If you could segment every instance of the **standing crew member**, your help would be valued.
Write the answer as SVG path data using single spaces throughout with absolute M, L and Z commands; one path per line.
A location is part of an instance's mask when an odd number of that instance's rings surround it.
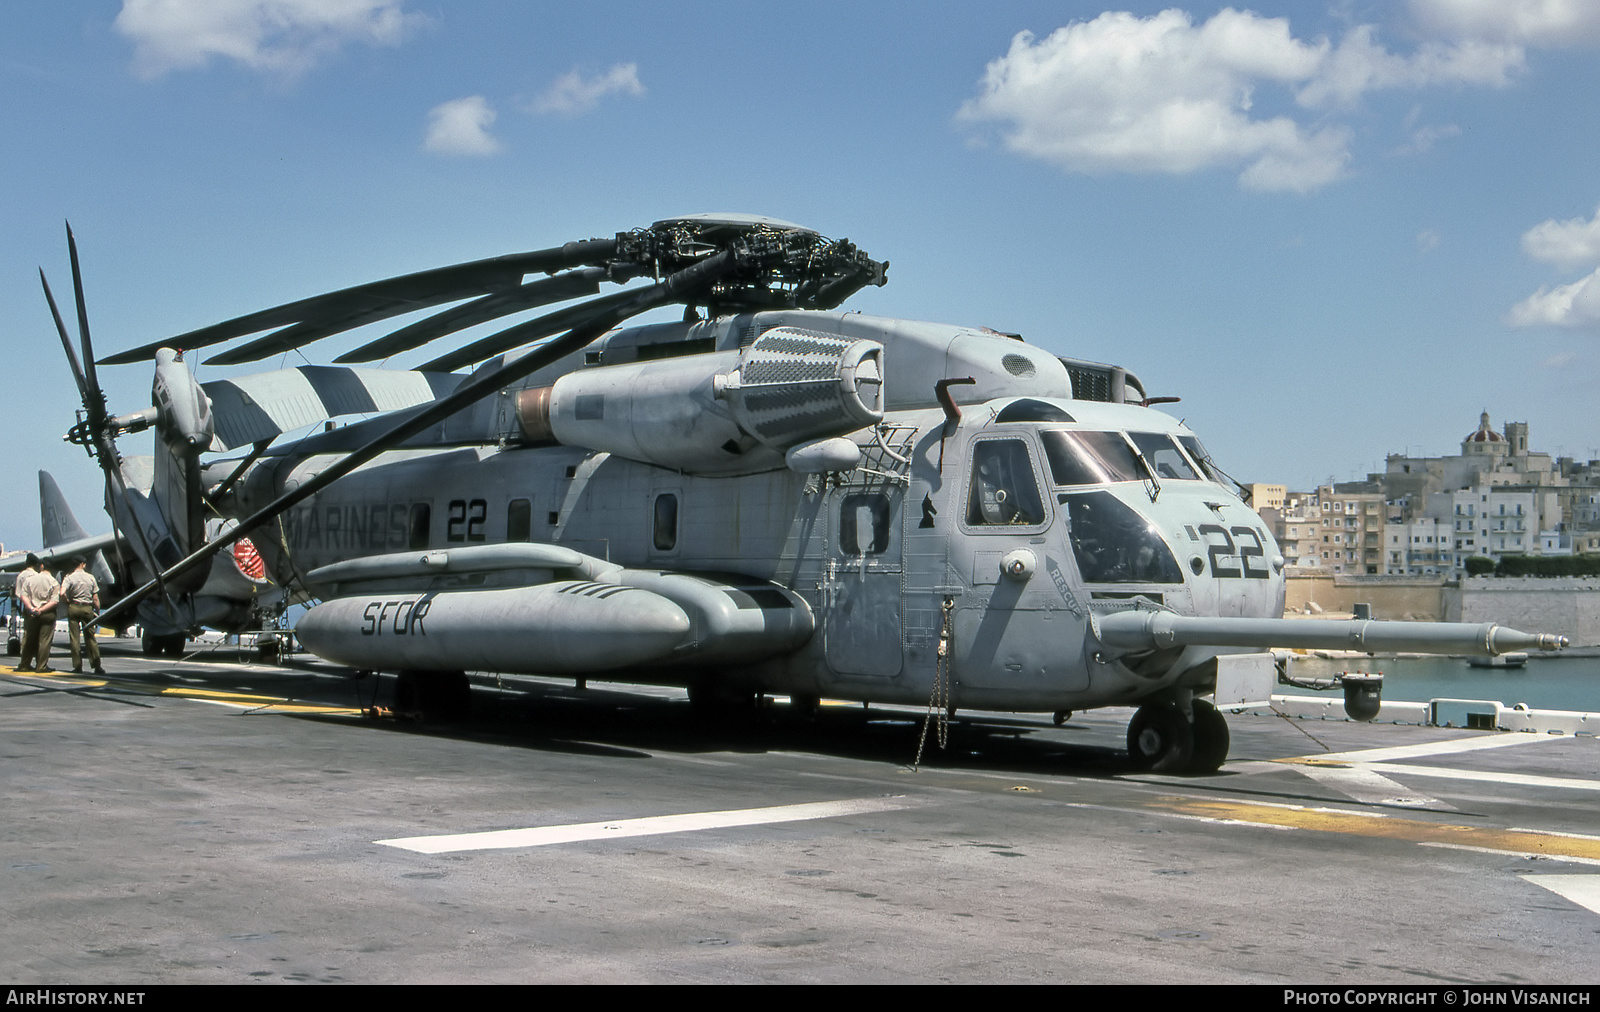
M 35 670 L 40 673 L 49 673 L 48 659 L 55 631 L 56 609 L 59 598 L 59 586 L 56 580 L 41 564 L 37 556 L 30 553 L 26 558 L 25 568 L 16 581 L 16 591 L 24 611 L 24 638 L 18 671 Z
M 62 582 L 60 593 L 66 605 L 70 647 L 74 672 L 82 672 L 82 653 L 80 649 L 80 633 L 86 640 L 86 650 L 95 674 L 104 674 L 100 653 L 96 639 L 96 629 L 93 621 L 100 608 L 98 583 L 94 576 L 86 570 L 86 560 L 81 556 L 74 556 L 71 562 L 73 570 Z

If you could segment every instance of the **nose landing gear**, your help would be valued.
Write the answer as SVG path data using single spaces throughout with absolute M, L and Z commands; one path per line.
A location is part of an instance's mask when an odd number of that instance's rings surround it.
M 1204 700 L 1196 699 L 1191 702 L 1192 722 L 1175 702 L 1147 703 L 1139 708 L 1129 725 L 1127 738 L 1130 762 L 1136 769 L 1162 773 L 1215 773 L 1226 760 L 1229 742 L 1229 734 L 1226 720 L 1214 706 Z

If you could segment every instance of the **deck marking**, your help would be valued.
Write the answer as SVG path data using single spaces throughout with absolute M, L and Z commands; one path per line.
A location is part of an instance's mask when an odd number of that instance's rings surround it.
M 1522 876 L 1525 880 L 1557 894 L 1568 900 L 1600 915 L 1600 875 L 1546 874 L 1529 874 Z
M 120 692 L 140 696 L 167 696 L 217 704 L 266 713 L 296 713 L 358 715 L 363 711 L 358 707 L 299 702 L 287 697 L 269 696 L 243 692 L 193 688 L 187 686 L 153 685 L 149 683 L 111 678 L 87 678 L 74 673 L 29 673 L 27 677 L 37 681 L 14 680 L 21 684 L 36 684 L 40 682 L 72 685 L 76 689 L 67 691 L 102 691 L 108 693 Z
M 1310 760 L 1358 762 L 1383 762 L 1396 759 L 1405 759 L 1535 743 L 1545 741 L 1566 740 L 1566 736 L 1502 732 L 1418 744 L 1295 757 L 1280 761 L 1292 763 Z
M 1600 838 L 1588 838 L 1487 827 L 1469 826 L 1328 809 L 1166 796 L 1151 800 L 1151 807 L 1220 819 L 1413 842 L 1464 846 L 1514 854 L 1528 854 L 1554 858 L 1576 858 L 1600 861 Z
M 1317 764 L 1307 764 L 1298 767 L 1299 771 L 1312 780 L 1346 794 L 1354 800 L 1364 803 L 1433 810 L 1454 810 L 1454 806 L 1435 798 L 1415 792 L 1377 772 L 1375 768 L 1367 764 L 1324 766 Z
M 1384 763 L 1376 768 L 1403 774 L 1446 779 L 1493 782 L 1519 786 L 1539 787 L 1594 791 L 1600 791 L 1600 781 L 1577 778 L 1565 778 L 1504 772 L 1463 770 L 1439 767 Z
M 1425 847 L 1490 854 L 1498 856 L 1523 857 L 1529 856 L 1525 852 L 1495 848 L 1473 846 L 1458 844 L 1425 841 L 1417 845 Z M 1566 855 L 1554 859 L 1562 861 L 1589 865 L 1600 866 L 1600 859 L 1595 859 Z
M 1389 774 L 1506 784 L 1514 786 L 1600 790 L 1600 782 L 1578 778 L 1561 778 L 1524 774 L 1461 770 L 1443 767 L 1413 765 L 1394 761 L 1512 746 L 1555 740 L 1561 736 L 1506 734 L 1491 734 L 1412 745 L 1293 757 L 1276 761 L 1293 766 L 1313 781 L 1340 791 L 1358 802 L 1440 810 L 1454 808 L 1446 803 L 1410 790 L 1388 778 Z
M 430 854 L 492 849 L 522 848 L 591 840 L 678 833 L 702 830 L 802 821 L 897 810 L 911 807 L 917 803 L 902 796 L 889 798 L 869 798 L 747 809 L 660 816 L 569 825 L 379 840 L 374 843 Z

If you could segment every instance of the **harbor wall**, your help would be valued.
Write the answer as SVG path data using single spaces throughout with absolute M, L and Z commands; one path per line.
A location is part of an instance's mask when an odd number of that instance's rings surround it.
M 1552 632 L 1568 636 L 1573 646 L 1600 647 L 1600 579 L 1573 577 L 1546 578 L 1528 577 L 1466 577 L 1459 587 L 1446 587 L 1443 593 L 1445 620 L 1475 623 L 1492 622 L 1532 632 Z
M 1456 584 L 1441 577 L 1414 577 L 1291 573 L 1286 581 L 1286 614 L 1349 616 L 1358 602 L 1370 605 L 1373 620 L 1489 622 L 1531 632 L 1552 632 L 1568 636 L 1573 646 L 1600 647 L 1600 577 L 1468 577 Z
M 1380 620 L 1444 621 L 1443 578 L 1434 577 L 1342 575 L 1322 574 L 1309 575 L 1291 574 L 1286 581 L 1286 613 L 1349 615 L 1357 602 L 1371 605 L 1371 618 Z

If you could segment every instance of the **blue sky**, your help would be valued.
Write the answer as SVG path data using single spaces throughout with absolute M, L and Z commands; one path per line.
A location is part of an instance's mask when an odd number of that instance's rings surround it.
M 1481 412 L 1530 423 L 1535 448 L 1600 457 L 1600 123 L 1600 0 L 1413 0 L 1403 3 L 1263 3 L 1250 10 L 1134 3 L 553 5 L 399 0 L 136 0 L 9 5 L 0 17 L 0 179 L 0 333 L 12 407 L 0 496 L 0 539 L 10 549 L 38 542 L 35 471 L 54 472 L 90 530 L 103 530 L 98 470 L 62 439 L 77 402 L 36 278 L 43 265 L 59 295 L 71 289 L 61 222 L 71 219 L 81 245 L 95 344 L 102 354 L 322 291 L 420 269 L 616 232 L 680 213 L 732 209 L 796 220 L 891 261 L 890 283 L 847 304 L 864 312 L 1010 329 L 1057 353 L 1125 364 L 1193 426 L 1236 477 L 1299 486 L 1361 477 L 1389 452 L 1451 453 Z M 114 412 L 148 405 L 150 367 L 104 369 Z M 374 333 L 320 342 L 280 363 L 325 362 Z M 389 363 L 405 368 L 438 353 L 425 349 Z

